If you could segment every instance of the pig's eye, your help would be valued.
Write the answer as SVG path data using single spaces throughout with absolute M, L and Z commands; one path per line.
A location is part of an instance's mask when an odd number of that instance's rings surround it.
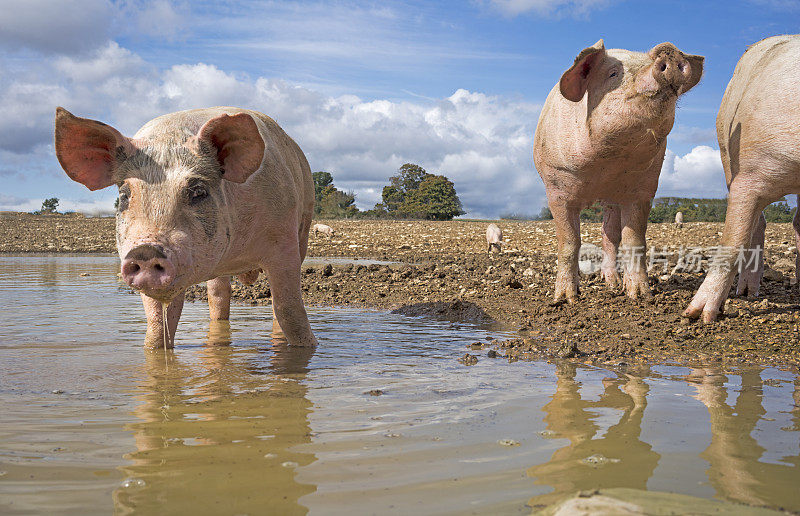
M 129 202 L 129 197 L 130 193 L 125 189 L 121 189 L 119 193 L 118 199 L 116 205 L 117 203 L 117 208 L 119 212 L 123 212 L 128 208 Z
M 195 184 L 197 185 L 190 186 L 188 190 L 189 200 L 191 204 L 196 204 L 202 201 L 207 198 L 209 194 L 206 186 L 201 184 Z
M 617 76 L 619 71 L 615 70 L 610 73 L 609 78 L 613 78 Z

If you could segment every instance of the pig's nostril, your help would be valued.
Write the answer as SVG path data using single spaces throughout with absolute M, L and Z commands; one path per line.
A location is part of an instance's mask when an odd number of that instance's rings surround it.
M 137 264 L 132 264 L 129 268 L 129 272 L 134 274 L 138 272 L 140 270 L 140 266 Z
M 667 69 L 667 65 L 666 63 L 662 63 L 660 66 L 660 70 L 663 72 Z
M 155 264 L 154 267 L 155 270 L 161 272 L 165 271 L 163 266 L 159 264 Z

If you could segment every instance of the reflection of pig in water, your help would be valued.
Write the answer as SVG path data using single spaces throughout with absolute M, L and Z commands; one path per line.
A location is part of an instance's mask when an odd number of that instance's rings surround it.
M 191 514 L 305 514 L 306 510 L 297 500 L 316 490 L 314 485 L 296 480 L 296 468 L 314 463 L 315 455 L 299 450 L 300 445 L 311 442 L 309 416 L 312 407 L 304 381 L 314 348 L 287 346 L 285 341 L 273 340 L 271 352 L 252 353 L 244 348 L 214 345 L 199 350 L 195 360 L 186 361 L 176 356 L 167 369 L 158 356 L 146 354 L 145 375 L 139 387 L 141 404 L 133 410 L 138 421 L 125 427 L 134 434 L 135 448 L 126 457 L 131 463 L 120 468 L 125 477 L 138 481 L 142 485 L 135 489 L 118 488 L 113 495 L 116 513 Z M 209 336 L 209 344 L 217 344 L 230 339 L 230 332 L 221 321 Z
M 800 483 L 800 455 L 783 456 L 779 462 L 769 455 L 769 451 L 758 442 L 757 438 L 761 433 L 757 427 L 767 414 L 763 404 L 765 397 L 761 368 L 743 370 L 740 375 L 741 383 L 735 402 L 729 404 L 730 389 L 726 384 L 736 384 L 718 369 L 694 369 L 688 379 L 695 384 L 696 393 L 695 397 L 707 407 L 711 426 L 711 443 L 700 456 L 710 464 L 707 472 L 709 480 L 719 497 L 749 504 L 783 507 L 790 510 L 797 510 L 797 487 Z M 796 410 L 794 431 L 800 430 L 800 411 Z M 795 390 L 796 397 L 800 390 Z
M 555 451 L 549 461 L 529 468 L 526 475 L 535 479 L 535 484 L 552 486 L 553 491 L 533 498 L 528 502 L 531 507 L 551 503 L 574 491 L 615 487 L 645 489 L 661 457 L 649 444 L 641 440 L 642 425 L 650 386 L 640 377 L 622 374 L 603 380 L 604 392 L 597 401 L 585 399 L 581 392 L 582 383 L 575 379 L 578 369 L 574 363 L 564 362 L 556 367 L 557 380 L 556 391 L 551 401 L 543 407 L 548 431 L 553 432 L 553 437 L 570 441 L 566 445 Z M 618 411 L 618 421 L 604 433 L 597 421 L 599 414 L 606 414 L 609 408 Z M 608 460 L 602 467 L 592 467 L 592 459 L 601 461 Z
M 737 294 L 757 295 L 763 272 L 763 251 L 766 222 L 762 212 L 767 205 L 790 193 L 800 193 L 800 75 L 798 64 L 800 57 L 800 35 L 770 37 L 751 46 L 740 59 L 725 92 L 717 117 L 716 128 L 729 196 L 721 246 L 711 269 L 684 314 L 708 322 L 715 320 L 722 305 L 727 298 L 737 270 L 740 274 Z M 793 219 L 796 241 L 800 243 L 800 210 Z M 800 253 L 796 263 L 800 266 Z
M 300 148 L 272 119 L 258 112 L 228 107 L 184 111 L 162 116 L 145 124 L 131 139 L 101 122 L 79 118 L 59 107 L 56 113 L 55 147 L 58 159 L 69 176 L 93 190 L 117 184 L 119 191 L 116 237 L 124 281 L 141 292 L 148 322 L 145 346 L 172 345 L 187 286 L 207 280 L 211 319 L 228 319 L 230 301 L 230 275 L 241 275 L 251 283 L 261 268 L 269 279 L 276 325 L 281 328 L 292 345 L 316 345 L 301 298 L 300 265 L 305 256 L 314 200 L 314 189 L 309 166 Z M 168 304 L 169 339 L 164 339 L 162 304 Z
M 603 261 L 601 272 L 606 282 L 614 289 L 621 284 L 616 265 L 617 248 L 620 244 L 625 265 L 624 288 L 629 298 L 650 297 L 644 252 L 647 220 L 665 153 L 667 136 L 673 126 L 677 98 L 697 84 L 703 72 L 703 57 L 685 54 L 669 43 L 659 44 L 646 53 L 617 49 L 606 50 L 602 40 L 582 51 L 549 94 L 541 113 L 534 139 L 534 163 L 545 184 L 549 206 L 554 219 L 558 244 L 558 266 L 554 299 L 573 302 L 578 294 L 578 254 L 580 246 L 579 212 L 596 201 L 603 203 Z

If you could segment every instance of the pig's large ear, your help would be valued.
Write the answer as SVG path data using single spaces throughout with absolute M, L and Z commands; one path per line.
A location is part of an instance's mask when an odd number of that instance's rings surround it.
M 572 67 L 563 74 L 560 80 L 560 91 L 564 97 L 573 102 L 579 102 L 583 97 L 587 89 L 588 83 L 588 78 L 591 71 L 606 54 L 604 45 L 604 41 L 601 39 L 592 46 L 582 50 L 576 58 Z
M 684 93 L 698 84 L 703 74 L 704 68 L 704 56 L 694 55 L 684 55 L 691 67 L 691 75 L 681 93 Z
M 135 151 L 134 144 L 115 129 L 101 122 L 75 116 L 58 106 L 55 117 L 55 145 L 56 155 L 62 167 L 70 178 L 84 185 L 91 190 L 102 189 L 115 183 L 114 171 L 120 160 Z
M 223 170 L 223 178 L 238 183 L 244 183 L 248 177 L 259 169 L 264 156 L 265 144 L 252 117 L 244 113 L 231 115 L 224 114 L 207 121 L 198 132 L 197 137 L 198 142 L 206 142 L 216 149 L 216 157 Z

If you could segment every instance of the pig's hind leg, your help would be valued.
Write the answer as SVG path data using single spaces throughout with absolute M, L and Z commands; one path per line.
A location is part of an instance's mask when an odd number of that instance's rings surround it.
M 603 211 L 602 238 L 602 252 L 601 275 L 605 282 L 611 289 L 616 290 L 621 286 L 622 282 L 620 275 L 617 269 L 617 257 L 618 249 L 621 239 L 621 222 L 620 209 L 619 205 L 603 204 Z
M 800 194 L 797 197 L 797 206 L 795 214 L 793 220 L 793 226 L 795 234 L 796 246 L 796 267 L 795 276 L 797 281 L 796 283 L 796 287 L 800 288 Z
M 301 288 L 301 251 L 298 240 L 289 240 L 270 247 L 262 265 L 270 285 L 273 304 L 273 334 L 277 336 L 283 335 L 288 341 L 290 345 L 303 346 L 315 346 L 317 342 L 311 329 L 303 302 Z
M 632 299 L 648 299 L 652 297 L 648 282 L 646 258 L 646 242 L 645 238 L 651 199 L 645 199 L 621 206 L 621 253 L 624 266 L 623 287 L 628 297 Z
M 736 262 L 739 251 L 749 244 L 759 216 L 770 201 L 752 188 L 746 179 L 736 181 L 742 176 L 737 176 L 731 184 L 730 193 L 721 245 L 716 256 L 713 257 L 709 272 L 684 313 L 685 317 L 696 318 L 702 316 L 703 322 L 712 322 L 716 319 L 722 305 L 728 296 L 736 271 Z
M 164 328 L 163 307 L 161 302 L 142 294 L 141 296 L 147 320 L 147 329 L 144 346 L 148 348 L 160 348 L 164 347 L 171 348 L 174 346 L 174 341 L 177 327 L 181 314 L 184 302 L 184 292 L 181 292 L 172 300 L 167 309 L 167 325 L 169 333 L 169 337 L 165 344 L 164 333 Z
M 210 320 L 228 320 L 230 315 L 230 307 L 231 291 L 230 276 L 221 276 L 206 282 L 207 288 Z

